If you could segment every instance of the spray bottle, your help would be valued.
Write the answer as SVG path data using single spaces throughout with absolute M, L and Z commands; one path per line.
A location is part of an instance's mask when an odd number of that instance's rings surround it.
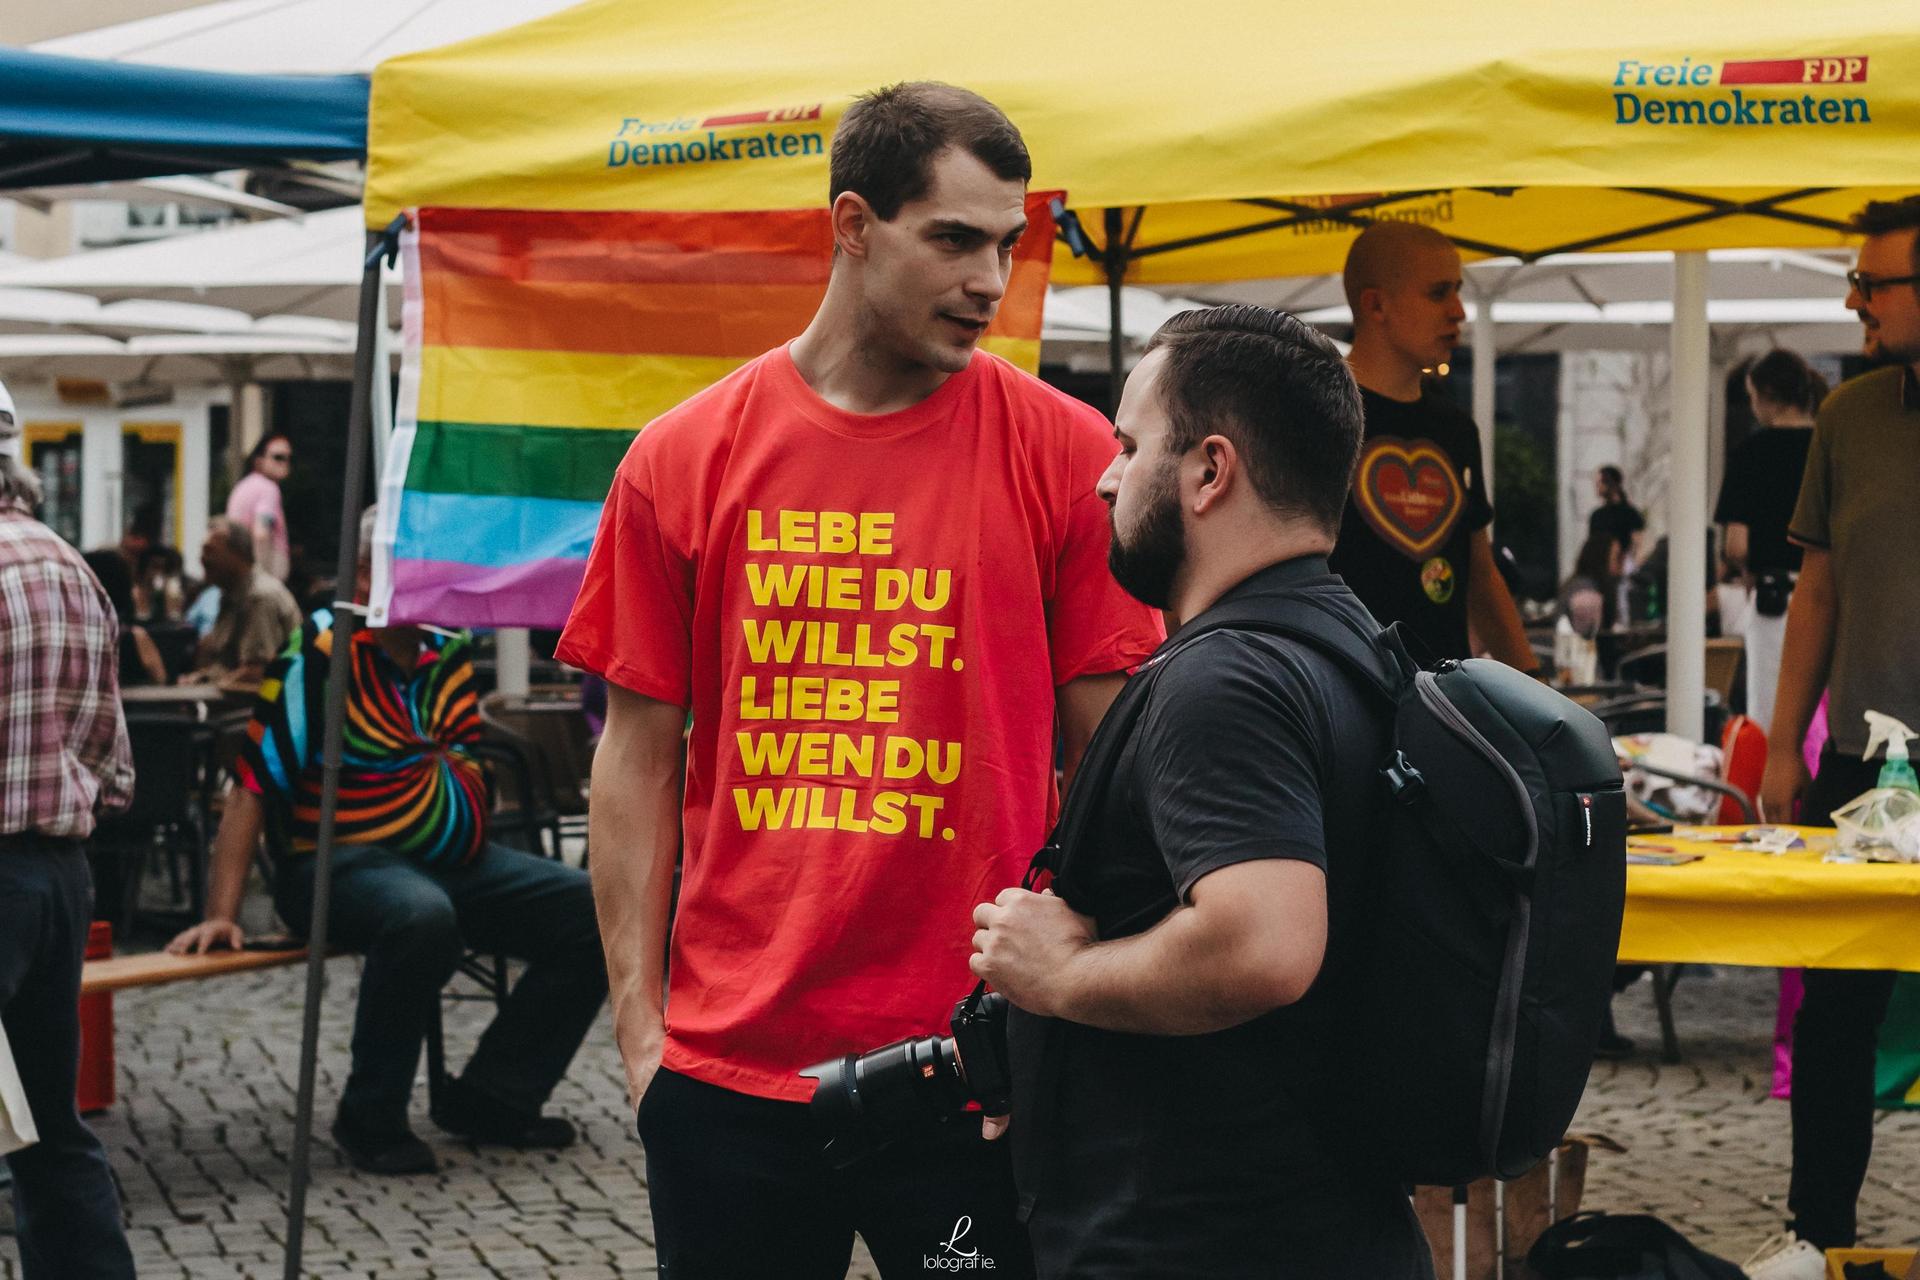
M 1887 757 L 1875 787 L 1831 814 L 1838 833 L 1837 848 L 1842 855 L 1875 860 L 1920 861 L 1920 783 L 1909 760 L 1908 741 L 1919 735 L 1896 718 L 1874 711 L 1866 711 L 1870 735 L 1864 758 L 1869 759 L 1884 745 Z
M 1899 720 L 1879 712 L 1868 710 L 1865 715 L 1870 731 L 1864 758 L 1870 759 L 1883 743 L 1886 748 L 1886 761 L 1880 772 L 1877 784 L 1878 788 L 1899 788 L 1920 794 L 1920 781 L 1910 763 L 1907 743 L 1918 735 Z

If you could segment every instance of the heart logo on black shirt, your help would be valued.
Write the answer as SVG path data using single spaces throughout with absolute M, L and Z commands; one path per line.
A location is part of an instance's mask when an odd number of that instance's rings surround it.
M 1407 442 L 1393 437 L 1380 437 L 1368 443 L 1362 455 L 1355 479 L 1356 503 L 1364 519 L 1382 539 L 1411 559 L 1419 560 L 1448 540 L 1464 508 L 1463 489 L 1447 455 L 1430 441 Z

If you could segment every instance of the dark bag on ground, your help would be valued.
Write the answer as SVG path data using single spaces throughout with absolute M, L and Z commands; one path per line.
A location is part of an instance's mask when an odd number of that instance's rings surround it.
M 1530 677 L 1493 660 L 1446 661 L 1419 671 L 1393 629 L 1369 636 L 1314 597 L 1346 590 L 1338 582 L 1233 605 L 1205 616 L 1135 678 L 1150 680 L 1172 655 L 1212 630 L 1232 630 L 1285 636 L 1326 654 L 1375 691 L 1394 717 L 1392 752 L 1382 768 L 1383 822 L 1370 897 L 1363 971 L 1355 975 L 1351 1051 L 1352 1124 L 1380 1170 L 1408 1183 L 1457 1185 L 1488 1175 L 1517 1177 L 1557 1147 L 1578 1106 L 1611 996 L 1625 888 L 1625 804 L 1618 766 L 1605 727 L 1587 711 Z M 1128 698 L 1135 715 L 1148 699 Z
M 1590 1212 L 1576 1215 L 1547 1229 L 1526 1257 L 1529 1271 L 1543 1280 L 1586 1280 L 1603 1277 L 1618 1280 L 1744 1280 L 1745 1272 L 1733 1263 L 1701 1251 L 1658 1217 Z

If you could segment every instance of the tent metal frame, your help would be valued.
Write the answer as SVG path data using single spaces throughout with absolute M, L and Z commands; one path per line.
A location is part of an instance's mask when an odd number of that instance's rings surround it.
M 366 473 L 370 463 L 376 354 L 385 349 L 377 339 L 381 307 L 382 269 L 398 255 L 400 233 L 408 221 L 401 214 L 381 232 L 369 232 L 361 285 L 353 384 L 350 405 L 336 580 L 333 617 L 322 754 L 322 791 L 315 852 L 314 879 L 294 1132 L 289 1159 L 291 1167 L 284 1274 L 285 1280 L 300 1280 L 316 1079 L 319 1015 L 324 993 L 335 833 L 351 650 L 362 621 L 363 607 L 350 598 L 358 572 L 360 523 Z
M 1845 222 L 1778 207 L 1783 204 L 1832 191 L 1829 187 L 1798 188 L 1748 200 L 1731 200 L 1707 194 L 1667 188 L 1623 187 L 1612 190 L 1664 199 L 1693 208 L 1693 212 L 1600 235 L 1531 250 L 1445 233 L 1457 246 L 1493 257 L 1509 257 L 1525 263 L 1557 254 L 1592 251 L 1623 242 L 1735 216 L 1756 216 L 1839 233 L 1848 232 Z M 1230 241 L 1312 222 L 1340 222 L 1360 229 L 1375 220 L 1367 214 L 1401 202 L 1450 193 L 1463 188 L 1431 188 L 1387 193 L 1327 209 L 1280 198 L 1246 198 L 1230 202 L 1285 215 L 1165 242 L 1136 245 L 1135 240 L 1146 206 L 1135 206 L 1124 236 L 1115 233 L 1116 217 L 1125 207 L 1105 211 L 1106 245 L 1087 245 L 1085 252 L 1099 259 L 1108 270 L 1117 260 L 1122 270 L 1132 261 Z M 1500 196 L 1512 196 L 1519 188 L 1464 188 Z M 1063 225 L 1059 238 L 1073 245 Z

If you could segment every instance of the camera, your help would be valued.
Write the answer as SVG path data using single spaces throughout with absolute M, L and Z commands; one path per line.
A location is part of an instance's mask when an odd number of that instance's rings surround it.
M 1755 611 L 1761 616 L 1772 618 L 1786 614 L 1795 583 L 1795 575 L 1782 571 L 1769 571 L 1759 575 L 1756 581 L 1754 600 Z
M 1007 1000 L 981 985 L 955 1005 L 948 1037 L 932 1035 L 903 1040 L 858 1054 L 850 1054 L 804 1069 L 800 1074 L 817 1082 L 811 1105 L 812 1114 L 828 1137 L 826 1153 L 836 1167 L 843 1167 L 931 1123 L 956 1117 L 971 1103 L 977 1103 L 984 1115 L 1003 1115 L 1009 1109 L 1011 1084 L 1006 1036 Z

